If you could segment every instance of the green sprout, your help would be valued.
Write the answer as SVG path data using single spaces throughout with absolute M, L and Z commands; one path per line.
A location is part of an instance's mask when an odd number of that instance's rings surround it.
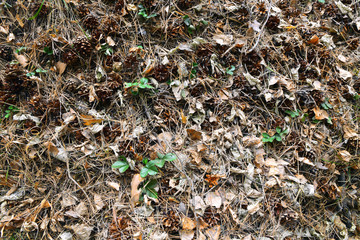
M 183 19 L 184 23 L 187 27 L 188 32 L 191 36 L 193 33 L 196 29 L 196 28 L 192 23 L 192 22 L 191 18 L 187 15 L 186 15 L 182 17 L 184 18 Z
M 288 134 L 288 129 L 283 130 L 279 127 L 277 127 L 276 130 L 276 134 L 275 134 L 272 136 L 271 136 L 267 133 L 262 133 L 263 139 L 262 137 L 262 142 L 266 143 L 267 142 L 273 142 L 275 140 L 279 142 L 281 142 L 284 136 Z
M 328 110 L 333 108 L 333 107 L 329 102 L 329 98 L 325 98 L 325 100 L 321 105 L 323 109 Z
M 293 111 L 287 110 L 284 111 L 291 116 L 293 118 L 294 118 L 299 116 L 301 112 L 300 110 Z
M 19 110 L 20 109 L 15 106 L 11 105 L 9 106 L 8 107 L 6 111 L 5 109 L 5 113 L 4 118 L 8 119 L 11 115 L 18 112 Z
M 144 77 L 145 78 L 142 78 L 138 81 L 131 83 L 125 83 L 125 88 L 131 88 L 131 92 L 135 95 L 137 95 L 139 93 L 139 89 L 153 89 L 154 87 L 148 84 L 148 79 Z
M 49 47 L 44 47 L 43 51 L 48 55 L 53 55 L 53 50 Z
M 231 65 L 231 67 L 226 69 L 226 72 L 227 74 L 232 76 L 234 74 L 235 66 Z
M 36 75 L 36 73 L 40 74 L 41 73 L 45 73 L 48 71 L 40 68 L 37 68 L 35 71 L 27 73 L 26 76 L 31 77 Z
M 147 19 L 149 19 L 157 16 L 157 14 L 156 13 L 149 15 L 148 15 L 145 7 L 141 4 L 138 5 L 139 11 L 139 13 L 138 14 L 144 18 Z

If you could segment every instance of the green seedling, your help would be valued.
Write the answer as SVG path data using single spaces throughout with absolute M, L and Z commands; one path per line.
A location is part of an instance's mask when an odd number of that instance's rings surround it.
M 138 14 L 144 18 L 147 19 L 149 19 L 157 16 L 157 14 L 156 13 L 148 15 L 147 12 L 146 8 L 141 4 L 139 6 L 138 4 L 139 12 Z
M 183 18 L 184 23 L 187 27 L 188 33 L 192 35 L 193 33 L 196 29 L 196 28 L 192 23 L 192 22 L 191 18 L 187 15 L 183 16 Z
M 191 79 L 195 78 L 197 73 L 198 67 L 198 63 L 193 62 L 192 65 L 192 67 L 190 77 Z
M 48 71 L 40 68 L 37 68 L 34 72 L 30 72 L 26 74 L 26 76 L 31 77 L 36 75 L 36 73 L 40 74 L 41 73 L 45 73 Z
M 140 176 L 144 178 L 148 175 L 152 176 L 157 174 L 158 172 L 158 168 L 162 168 L 164 166 L 165 162 L 170 162 L 175 160 L 176 158 L 175 154 L 169 153 L 165 155 L 158 153 L 158 158 L 155 159 L 150 161 L 146 158 L 142 162 L 146 165 L 141 169 Z
M 111 56 L 113 54 L 114 50 L 106 43 L 105 43 L 101 45 L 101 51 L 104 52 L 105 55 L 107 56 Z
M 39 14 L 42 8 L 45 1 L 46 0 L 43 0 L 39 8 L 35 14 L 30 18 L 27 20 L 34 20 Z
M 293 118 L 294 118 L 299 116 L 301 112 L 300 110 L 293 111 L 287 110 L 284 111 L 291 116 Z
M 121 173 L 123 173 L 129 168 L 129 164 L 124 156 L 120 156 L 119 159 L 119 161 L 116 161 L 112 166 L 112 168 L 119 169 L 120 174 Z
M 15 106 L 11 105 L 10 105 L 6 111 L 5 109 L 5 114 L 4 118 L 8 119 L 9 117 L 15 113 L 17 113 L 19 110 L 20 109 Z
M 281 142 L 284 136 L 288 134 L 288 129 L 283 130 L 279 127 L 277 127 L 276 130 L 276 134 L 275 134 L 272 136 L 271 136 L 267 133 L 262 133 L 263 139 L 262 137 L 262 142 L 266 143 L 267 142 L 273 142 L 275 140 L 279 142 Z
M 44 54 L 45 53 L 48 55 L 53 55 L 53 50 L 49 47 L 44 47 L 43 52 L 44 50 Z
M 360 96 L 357 92 L 354 96 L 354 100 L 359 100 L 360 98 Z
M 232 76 L 234 74 L 235 66 L 232 65 L 231 67 L 226 69 L 226 72 L 227 74 Z
M 139 93 L 139 89 L 153 89 L 154 87 L 148 84 L 148 81 L 150 81 L 146 78 L 141 78 L 140 80 L 132 83 L 125 83 L 125 88 L 131 88 L 131 92 L 135 95 L 137 95 Z
M 28 48 L 24 47 L 21 47 L 16 49 L 16 53 L 18 54 L 26 50 Z
M 158 198 L 158 194 L 155 188 L 157 185 L 157 181 L 154 179 L 150 179 L 152 180 L 149 180 L 145 183 L 143 188 L 142 188 L 140 196 L 139 201 L 143 201 L 144 199 L 144 195 L 146 195 L 152 198 L 156 199 Z
M 333 106 L 328 102 L 329 100 L 329 98 L 325 98 L 325 100 L 321 105 L 323 109 L 328 110 L 333 108 Z

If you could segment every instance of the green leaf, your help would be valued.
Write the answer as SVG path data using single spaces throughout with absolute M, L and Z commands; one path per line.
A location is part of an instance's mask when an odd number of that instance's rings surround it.
M 275 138 L 278 142 L 281 142 L 282 140 L 281 136 L 277 134 L 276 133 Z
M 323 3 L 324 5 L 325 1 L 326 0 L 318 0 L 319 3 Z
M 167 153 L 164 157 L 163 159 L 166 161 L 170 162 L 176 160 L 177 158 L 175 154 L 171 153 Z
M 125 88 L 130 88 L 134 86 L 137 86 L 139 84 L 137 83 L 130 83 L 126 82 L 125 84 Z
M 280 127 L 276 127 L 276 131 L 277 133 L 281 133 L 281 131 L 282 131 Z
M 53 50 L 49 47 L 44 47 L 44 51 L 46 54 L 51 55 L 53 54 Z
M 184 15 L 186 16 L 183 16 L 183 19 L 186 26 L 190 26 L 191 24 L 191 20 L 189 16 L 188 15 Z
M 332 122 L 332 118 L 330 117 L 328 118 L 327 119 L 327 123 L 332 124 L 334 124 Z
M 270 135 L 267 133 L 262 133 L 262 136 L 265 138 L 270 138 Z
M 23 51 L 27 49 L 26 47 L 21 47 L 17 49 L 16 50 L 17 55 L 18 54 Z
M 158 158 L 162 159 L 163 157 L 164 159 L 165 155 L 158 152 L 157 153 Z
M 155 189 L 151 188 L 146 188 L 146 193 L 149 197 L 157 199 L 158 198 L 158 194 Z
M 160 159 L 157 159 L 150 161 L 155 165 L 161 168 L 164 166 L 165 162 L 165 160 Z
M 140 81 L 140 83 L 146 85 L 144 84 L 148 84 L 148 79 L 146 78 L 141 78 Z
M 140 172 L 140 176 L 143 178 L 145 178 L 148 174 L 148 168 L 147 167 L 143 167 Z
M 360 99 L 360 96 L 357 92 L 354 96 L 355 101 L 356 100 Z
M 129 167 L 129 165 L 127 161 L 116 161 L 112 166 L 112 168 L 116 168 L 114 169 L 118 168 L 120 172 L 121 173 L 125 172 Z
M 154 179 L 149 180 L 148 182 L 146 182 L 144 186 L 151 188 L 155 188 L 157 185 L 157 181 Z
M 235 70 L 235 66 L 232 65 L 229 69 L 228 67 L 226 73 L 230 75 L 233 75 L 235 73 L 233 71 Z
M 31 73 L 27 73 L 26 76 L 29 77 L 35 76 L 35 72 L 29 72 Z
M 36 73 L 45 73 L 48 71 L 40 68 L 37 68 L 36 71 Z

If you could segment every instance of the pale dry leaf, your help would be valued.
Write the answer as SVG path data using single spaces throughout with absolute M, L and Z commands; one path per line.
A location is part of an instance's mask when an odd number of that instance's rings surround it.
M 329 117 L 328 113 L 324 110 L 319 108 L 320 107 L 317 107 L 313 109 L 313 111 L 315 114 L 315 119 L 318 120 L 328 119 Z
M 7 42 L 13 42 L 11 41 L 15 40 L 15 35 L 12 33 L 10 33 L 7 37 Z
M 64 194 L 62 197 L 62 201 L 61 199 L 60 203 L 62 207 L 63 208 L 64 208 L 75 205 L 76 204 L 76 200 L 72 196 L 68 194 Z
M 98 100 L 98 97 L 97 97 L 95 89 L 93 85 L 92 84 L 89 88 L 89 102 L 91 103 L 95 101 L 96 100 Z
M 14 53 L 15 56 L 17 60 L 21 65 L 22 67 L 26 67 L 28 64 L 28 60 L 26 56 L 22 55 L 21 55 Z
M 205 201 L 207 205 L 212 206 L 216 208 L 220 208 L 221 204 L 222 204 L 222 200 L 221 196 L 218 191 L 214 192 L 209 192 L 206 196 Z
M 6 27 L 0 26 L 0 33 L 8 34 L 9 32 L 9 26 L 4 26 Z
M 110 187 L 118 191 L 119 191 L 120 187 L 120 184 L 119 184 L 115 182 L 113 182 L 107 181 L 106 184 Z
M 220 236 L 221 230 L 220 226 L 218 225 L 216 226 L 215 226 L 206 230 L 206 235 L 207 235 L 209 240 L 218 240 Z
M 131 184 L 131 197 L 130 202 L 132 206 L 136 206 L 135 205 L 139 200 L 141 192 L 138 188 L 140 184 L 144 179 L 139 175 L 141 174 L 135 174 L 132 179 Z
M 88 213 L 88 209 L 85 203 L 86 202 L 81 202 L 74 208 L 76 209 L 74 209 L 76 213 L 77 213 L 81 216 L 85 216 L 88 215 L 89 211 Z
M 350 139 L 355 138 L 353 139 L 358 139 L 359 135 L 358 134 L 355 130 L 355 129 L 347 125 L 343 125 L 344 134 L 344 138 L 346 139 Z
M 217 34 L 213 36 L 213 40 L 220 45 L 224 46 L 225 45 L 230 45 L 233 41 L 233 35 L 219 34 Z
M 97 194 L 94 194 L 94 198 L 95 206 L 97 211 L 101 210 L 105 205 L 102 199 L 101 195 Z
M 115 42 L 109 35 L 106 39 L 107 44 L 110 46 L 115 46 Z
M 351 159 L 351 155 L 348 151 L 344 150 L 340 151 L 339 151 L 337 155 L 339 159 L 345 161 L 345 162 L 349 162 Z
M 196 225 L 196 224 L 191 218 L 184 216 L 182 219 L 182 229 L 187 230 L 191 230 L 195 229 Z
M 250 205 L 248 205 L 247 209 L 248 213 L 252 215 L 256 213 L 260 208 L 260 201 L 258 201 Z
M 302 162 L 306 164 L 311 166 L 315 166 L 315 164 L 311 162 L 308 158 L 304 157 L 299 157 L 296 159 L 300 162 Z
M 180 239 L 183 240 L 192 240 L 194 237 L 195 231 L 193 230 L 181 230 L 179 231 L 180 235 Z
M 340 77 L 345 80 L 351 79 L 353 75 L 348 71 L 345 70 L 339 67 L 337 67 L 337 69 L 339 72 Z
M 195 196 L 193 202 L 194 200 L 194 207 L 195 211 L 199 213 L 201 215 L 203 214 L 206 208 L 206 205 L 203 200 L 200 196 Z
M 63 62 L 59 61 L 58 61 L 55 66 L 56 66 L 57 72 L 58 70 L 59 75 L 62 75 L 64 72 L 67 66 L 67 64 Z
M 71 228 L 80 240 L 86 240 L 90 239 L 90 236 L 93 229 L 93 227 L 91 227 L 85 224 L 76 224 L 78 225 L 71 226 Z

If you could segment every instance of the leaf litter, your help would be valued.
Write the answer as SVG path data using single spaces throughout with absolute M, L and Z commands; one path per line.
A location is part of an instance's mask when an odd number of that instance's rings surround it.
M 237 1 L 135 0 L 77 1 L 67 0 L 19 2 L 6 0 L 1 5 L 0 42 L 0 105 L 1 111 L 0 150 L 0 216 L 1 238 L 56 239 L 210 239 L 356 239 L 360 233 L 359 199 L 360 101 L 359 58 L 360 4 L 356 1 Z M 149 158 L 156 166 L 147 165 L 154 175 L 141 178 L 140 173 L 148 161 Z M 155 159 L 170 153 L 173 161 L 167 164 Z M 120 159 L 123 172 L 111 168 Z

